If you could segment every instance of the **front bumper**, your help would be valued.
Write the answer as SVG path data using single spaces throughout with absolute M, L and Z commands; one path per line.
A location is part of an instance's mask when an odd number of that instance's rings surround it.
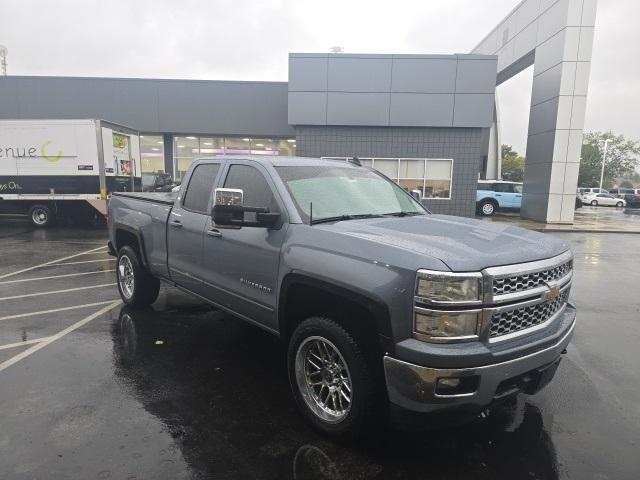
M 393 405 L 410 411 L 427 413 L 450 409 L 480 410 L 495 401 L 518 390 L 529 373 L 543 377 L 543 382 L 536 380 L 540 388 L 547 383 L 553 375 L 561 354 L 566 348 L 572 336 L 575 326 L 575 317 L 556 343 L 541 350 L 503 362 L 468 368 L 431 368 L 413 364 L 387 356 L 384 357 L 384 368 L 389 399 Z M 474 392 L 449 395 L 436 394 L 437 379 L 448 377 L 462 378 L 467 377 L 476 377 L 477 386 Z M 547 366 L 545 374 L 540 371 Z M 536 385 L 530 387 L 535 389 Z

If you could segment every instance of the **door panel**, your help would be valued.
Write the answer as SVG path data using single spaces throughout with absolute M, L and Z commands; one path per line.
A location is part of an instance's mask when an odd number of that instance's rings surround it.
M 202 264 L 203 234 L 207 220 L 207 216 L 182 209 L 178 209 L 171 212 L 168 223 L 168 263 L 171 279 L 181 286 L 201 295 L 202 289 L 202 283 L 200 279 L 202 275 Z
M 204 279 L 207 289 L 206 296 L 212 301 L 273 329 L 277 328 L 277 320 L 275 316 L 277 278 L 280 255 L 280 249 L 286 234 L 286 225 L 278 230 L 254 227 L 244 227 L 237 229 L 216 227 L 212 224 L 212 220 L 208 218 L 207 229 L 217 231 L 215 235 L 205 235 L 204 244 L 204 262 L 207 266 Z
M 168 265 L 171 278 L 179 285 L 201 295 L 206 292 L 202 280 L 205 275 L 206 266 L 203 260 L 203 239 L 205 235 L 204 231 L 210 216 L 211 194 L 221 167 L 221 162 L 208 162 L 197 165 L 189 178 L 187 188 L 183 195 L 177 202 L 169 217 L 167 228 Z
M 283 214 L 281 221 L 275 228 L 245 227 L 240 228 L 216 226 L 209 217 L 204 238 L 204 261 L 207 266 L 204 281 L 207 287 L 207 297 L 212 301 L 272 329 L 277 329 L 276 306 L 276 289 L 281 246 L 285 238 L 287 225 L 286 216 L 281 200 L 276 195 L 273 183 L 265 170 L 255 162 L 237 160 L 228 166 L 224 188 L 241 188 L 244 192 L 244 202 L 245 206 L 267 207 L 273 212 L 278 211 Z M 245 214 L 245 220 L 253 220 L 252 214 Z

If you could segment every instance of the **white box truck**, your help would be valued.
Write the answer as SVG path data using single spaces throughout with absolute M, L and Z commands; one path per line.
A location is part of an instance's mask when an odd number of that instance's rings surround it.
M 50 226 L 59 217 L 69 217 L 82 220 L 106 214 L 106 200 L 112 191 L 141 191 L 141 184 L 139 131 L 97 119 L 57 120 L 0 120 L 0 215 L 27 215 L 32 224 L 38 227 Z

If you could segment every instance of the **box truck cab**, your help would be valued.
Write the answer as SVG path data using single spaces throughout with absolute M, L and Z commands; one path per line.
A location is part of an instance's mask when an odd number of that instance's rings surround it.
M 34 226 L 45 227 L 54 223 L 56 219 L 64 216 L 82 220 L 106 214 L 106 199 L 112 191 L 141 191 L 139 132 L 132 129 L 101 120 L 89 119 L 74 120 L 0 120 L 0 215 L 27 216 Z

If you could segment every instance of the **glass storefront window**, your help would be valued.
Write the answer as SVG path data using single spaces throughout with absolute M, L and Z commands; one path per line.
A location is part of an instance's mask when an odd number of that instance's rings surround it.
M 195 159 L 199 158 L 212 157 L 218 155 L 281 155 L 294 156 L 296 152 L 296 139 L 257 138 L 243 137 L 209 137 L 187 136 L 174 136 L 175 180 L 181 180 L 184 174 Z
M 165 168 L 164 161 L 164 144 L 162 136 L 142 134 L 140 138 L 141 168 L 141 172 L 146 173 L 151 173 L 164 172 Z
M 224 139 L 225 143 L 225 154 L 232 155 L 236 154 L 243 155 L 249 155 L 251 150 L 251 138 L 241 138 L 227 137 Z
M 422 198 L 445 199 L 451 199 L 451 179 L 453 163 L 453 159 L 421 159 L 403 158 L 399 159 L 387 158 L 378 158 L 368 159 L 360 158 L 361 165 L 371 166 L 387 176 L 409 192 L 416 190 L 421 191 Z M 321 157 L 328 159 L 349 160 L 349 157 Z
M 176 169 L 175 180 L 177 181 L 181 181 L 184 174 L 188 169 L 191 163 L 197 158 L 202 156 L 199 152 L 199 141 L 197 137 L 189 136 L 187 137 L 174 137 L 174 141 Z
M 209 157 L 217 155 L 220 155 L 224 153 L 224 138 L 220 137 L 201 137 L 199 140 L 199 151 L 201 156 L 205 156 Z

